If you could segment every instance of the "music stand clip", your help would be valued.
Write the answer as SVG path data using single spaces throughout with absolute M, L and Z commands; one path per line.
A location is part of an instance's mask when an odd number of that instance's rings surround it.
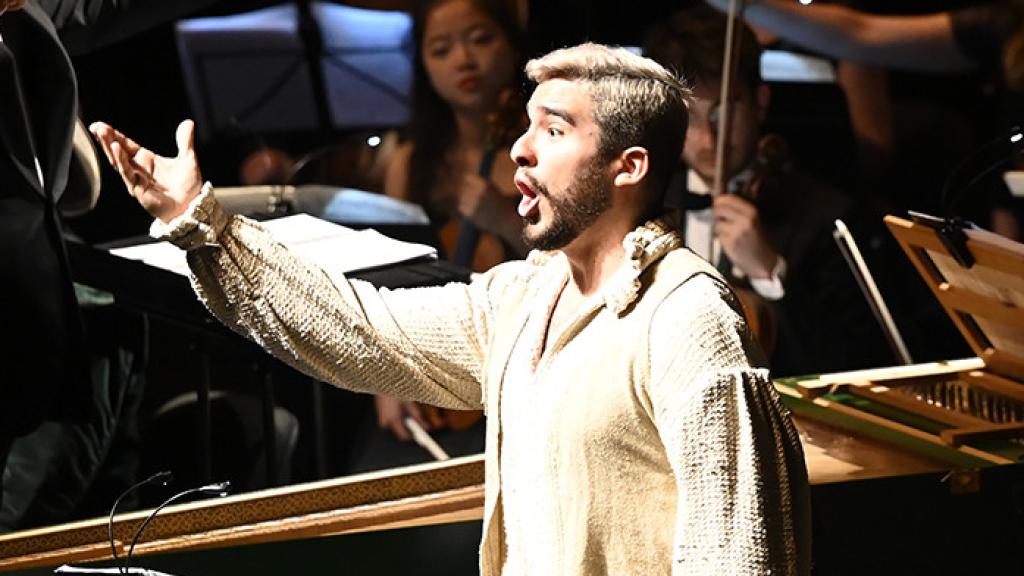
M 916 223 L 924 225 L 936 230 L 938 238 L 960 266 L 966 269 L 972 268 L 975 262 L 974 256 L 966 247 L 967 237 L 964 231 L 967 228 L 976 228 L 973 223 L 956 216 L 948 218 L 941 218 L 914 211 L 908 211 L 909 216 Z

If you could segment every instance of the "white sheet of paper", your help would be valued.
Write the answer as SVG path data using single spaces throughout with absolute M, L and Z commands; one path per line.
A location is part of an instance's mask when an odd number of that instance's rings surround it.
M 437 258 L 436 250 L 430 246 L 399 241 L 385 236 L 371 229 L 355 230 L 305 214 L 295 214 L 261 223 L 276 240 L 313 265 L 322 269 L 334 280 L 345 274 L 382 266 L 400 263 L 426 257 Z M 182 275 L 189 275 L 184 251 L 167 242 L 160 242 L 113 249 L 111 254 L 135 260 Z

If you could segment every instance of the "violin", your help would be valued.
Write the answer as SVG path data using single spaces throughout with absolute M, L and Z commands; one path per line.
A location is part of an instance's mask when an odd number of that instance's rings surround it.
M 513 255 L 499 237 L 481 230 L 472 221 L 465 218 L 452 218 L 438 231 L 442 246 L 452 262 L 478 272 L 483 272 L 498 264 L 507 260 Z M 477 169 L 477 173 L 481 178 L 490 179 L 495 158 L 509 141 L 525 129 L 524 103 L 514 90 L 505 90 L 499 97 L 498 108 L 488 116 L 488 126 L 485 150 Z
M 479 229 L 471 220 L 464 218 L 452 218 L 438 231 L 442 246 L 452 262 L 478 272 L 483 272 L 509 259 L 513 254 L 498 236 Z M 476 173 L 485 180 L 490 178 L 495 158 L 512 138 L 525 130 L 524 103 L 515 91 L 505 90 L 499 99 L 499 106 L 488 118 L 487 144 Z M 462 430 L 471 427 L 482 418 L 482 412 L 445 409 L 429 406 L 423 406 L 429 420 L 442 422 L 447 429 Z
M 440 242 L 445 254 L 450 257 L 452 261 L 474 272 L 485 272 L 508 259 L 511 255 L 500 238 L 490 233 L 482 232 L 471 222 L 464 218 L 449 218 L 437 232 Z M 459 249 L 460 240 L 463 246 L 467 245 L 472 246 L 465 257 Z
M 712 192 L 716 195 L 726 193 L 726 158 L 732 127 L 733 93 L 742 36 L 737 29 L 741 22 L 746 0 L 730 0 L 729 5 L 721 83 L 719 117 L 715 164 L 715 179 Z M 737 193 L 757 205 L 758 200 L 780 173 L 788 158 L 788 152 L 784 140 L 773 134 L 760 140 L 753 174 Z M 771 357 L 775 347 L 777 330 L 773 309 L 765 299 L 747 285 L 730 282 L 730 286 L 740 303 L 749 329 L 767 356 Z
M 449 260 L 458 265 L 476 272 L 483 272 L 509 259 L 511 255 L 502 240 L 496 235 L 483 231 L 470 220 L 462 217 L 452 217 L 438 231 L 440 243 Z M 499 152 L 496 147 L 490 147 L 485 151 L 476 173 L 482 178 L 489 179 L 495 155 Z
M 767 134 L 758 143 L 757 155 L 753 168 L 753 174 L 736 193 L 760 208 L 760 199 L 767 194 L 774 193 L 777 189 L 779 180 L 789 160 L 788 146 L 783 138 L 775 134 Z M 731 281 L 730 286 L 740 302 L 749 328 L 764 351 L 770 358 L 775 348 L 777 336 L 777 324 L 773 307 L 759 294 L 748 286 Z

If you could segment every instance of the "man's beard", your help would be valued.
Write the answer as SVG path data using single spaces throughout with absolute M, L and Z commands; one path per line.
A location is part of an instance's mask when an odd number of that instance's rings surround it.
M 527 221 L 523 231 L 523 241 L 528 249 L 553 250 L 562 248 L 570 243 L 595 222 L 611 206 L 611 187 L 607 181 L 608 177 L 604 170 L 604 164 L 594 158 L 578 172 L 563 193 L 557 196 L 552 196 L 546 187 L 531 179 L 531 185 L 537 193 L 545 198 L 551 209 L 551 223 L 539 230 L 536 235 L 530 235 L 530 224 L 536 224 Z

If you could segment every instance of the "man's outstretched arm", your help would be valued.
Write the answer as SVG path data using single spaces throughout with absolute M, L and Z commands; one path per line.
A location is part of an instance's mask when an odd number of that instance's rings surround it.
M 949 11 L 915 15 L 882 15 L 868 13 L 840 5 L 814 3 L 806 5 L 788 0 L 754 0 L 747 3 L 743 16 L 748 23 L 803 47 L 830 57 L 873 65 L 931 72 L 959 72 L 972 69 L 976 65 L 957 47 Z M 707 0 L 708 4 L 724 13 L 729 9 L 730 0 Z
M 202 300 L 223 323 L 253 340 L 284 361 L 316 378 L 359 391 L 379 392 L 455 408 L 480 408 L 481 402 L 480 380 L 492 314 L 489 304 L 493 287 L 493 275 L 473 284 L 411 290 L 379 291 L 366 283 L 342 281 L 335 284 L 323 271 L 311 266 L 274 241 L 258 223 L 225 213 L 210 194 L 199 185 L 202 180 L 192 146 L 192 125 L 188 121 L 178 128 L 178 154 L 173 158 L 158 156 L 105 124 L 90 127 L 131 193 L 157 221 L 153 229 L 187 251 L 195 289 Z

